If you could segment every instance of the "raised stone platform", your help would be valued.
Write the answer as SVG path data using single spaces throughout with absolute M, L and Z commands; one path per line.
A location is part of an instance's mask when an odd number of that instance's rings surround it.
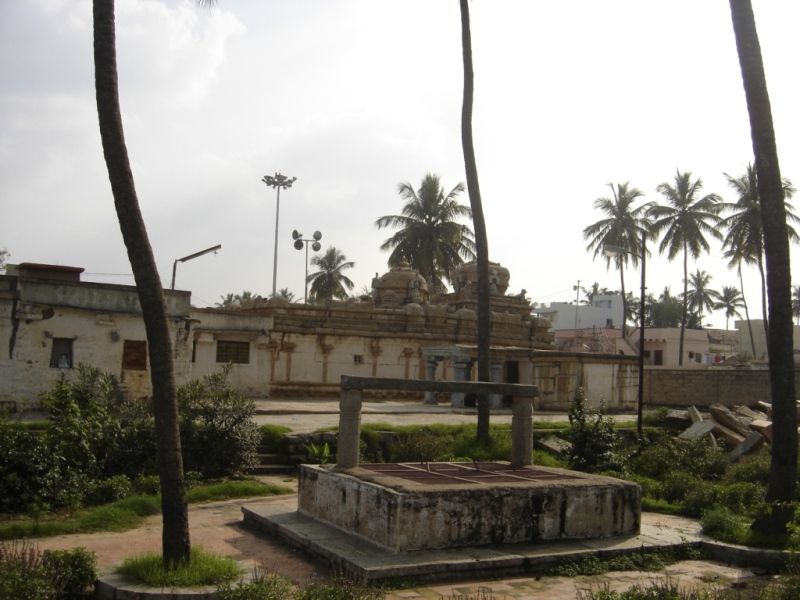
M 588 539 L 637 534 L 640 526 L 640 488 L 636 484 L 607 477 L 544 467 L 511 467 L 508 463 L 489 462 L 485 463 L 415 463 L 362 465 L 341 472 L 327 466 L 301 465 L 298 498 L 298 513 L 337 528 L 351 535 L 395 553 L 428 550 L 561 540 Z

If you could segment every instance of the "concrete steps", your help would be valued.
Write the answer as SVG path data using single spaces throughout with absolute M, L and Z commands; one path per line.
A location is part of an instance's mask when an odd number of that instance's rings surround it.
M 295 466 L 290 464 L 286 464 L 282 462 L 282 458 L 279 454 L 258 453 L 258 463 L 248 471 L 249 473 L 257 475 L 271 475 L 294 474 L 298 471 Z

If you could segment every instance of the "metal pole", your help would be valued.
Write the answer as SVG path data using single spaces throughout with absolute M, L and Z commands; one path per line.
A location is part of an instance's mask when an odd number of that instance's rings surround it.
M 640 440 L 642 439 L 642 427 L 644 396 L 644 361 L 645 349 L 644 345 L 645 341 L 645 294 L 646 288 L 645 284 L 646 278 L 645 274 L 646 268 L 646 233 L 642 231 L 641 249 L 642 253 L 641 258 L 640 323 L 639 350 L 639 375 L 638 392 L 637 415 L 637 433 Z
M 580 279 L 575 287 L 576 291 L 576 305 L 575 314 L 574 329 L 577 330 L 579 322 L 578 313 L 579 300 L 580 286 Z M 577 332 L 576 330 L 575 336 L 577 336 Z
M 304 304 L 307 304 L 308 280 L 308 245 L 310 240 L 305 240 L 305 277 L 304 281 L 305 287 L 304 300 Z
M 176 271 L 178 260 L 176 259 L 173 264 L 172 275 L 171 285 L 170 289 L 173 290 L 175 289 Z
M 272 297 L 276 297 L 276 282 L 277 268 L 278 246 L 279 215 L 280 203 L 280 193 L 281 185 L 276 186 L 277 191 L 276 214 L 275 230 L 274 253 L 273 273 L 272 288 Z

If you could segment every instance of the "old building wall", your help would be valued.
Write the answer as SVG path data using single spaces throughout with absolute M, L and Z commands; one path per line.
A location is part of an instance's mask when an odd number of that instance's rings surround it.
M 770 393 L 769 371 L 762 370 L 715 368 L 701 370 L 653 369 L 645 368 L 645 384 L 644 395 L 646 404 L 670 406 L 708 406 L 715 403 L 720 403 L 729 406 L 740 404 L 751 405 L 760 400 L 770 402 Z M 795 371 L 795 379 L 800 375 L 800 371 Z

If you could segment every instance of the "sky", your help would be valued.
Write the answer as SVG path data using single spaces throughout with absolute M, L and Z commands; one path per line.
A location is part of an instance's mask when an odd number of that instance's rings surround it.
M 380 245 L 393 232 L 375 228 L 376 218 L 401 212 L 398 184 L 408 182 L 416 188 L 427 172 L 438 174 L 448 191 L 465 178 L 460 133 L 462 74 L 459 6 L 457 0 L 221 0 L 210 10 L 187 0 L 117 0 L 117 50 L 123 122 L 138 194 L 162 280 L 168 288 L 175 259 L 221 243 L 221 251 L 177 265 L 176 288 L 191 290 L 194 306 L 212 306 L 229 292 L 272 293 L 277 194 L 260 180 L 279 171 L 298 180 L 280 196 L 277 286 L 304 296 L 305 253 L 292 248 L 292 229 L 309 237 L 319 229 L 323 251 L 333 245 L 356 264 L 349 274 L 358 292 L 388 268 Z M 678 169 L 702 178 L 705 192 L 736 200 L 722 173 L 739 176 L 752 160 L 752 146 L 728 3 L 724 0 L 475 0 L 471 2 L 475 80 L 474 138 L 491 258 L 511 270 L 510 293 L 524 289 L 534 303 L 575 300 L 574 285 L 619 288 L 619 273 L 588 252 L 581 230 L 604 216 L 592 207 L 596 198 L 609 195 L 608 183 L 630 182 L 645 193 L 644 201 L 658 201 L 657 184 L 672 181 Z M 83 280 L 133 284 L 101 151 L 94 98 L 91 8 L 89 0 L 0 0 L 0 247 L 10 251 L 9 263 L 38 262 L 84 267 Z M 798 78 L 800 3 L 795 0 L 753 0 L 771 100 L 782 174 L 800 183 L 800 86 Z M 648 292 L 682 291 L 682 261 L 669 262 L 654 249 L 646 269 Z M 736 271 L 728 269 L 717 241 L 690 267 L 711 273 L 713 288 L 737 285 Z M 745 293 L 753 318 L 761 313 L 759 278 L 754 267 L 745 270 Z M 632 267 L 625 271 L 626 287 L 638 294 L 639 271 Z M 724 328 L 725 316 L 718 311 L 705 321 Z M 792 248 L 793 273 L 800 267 L 800 250 Z

